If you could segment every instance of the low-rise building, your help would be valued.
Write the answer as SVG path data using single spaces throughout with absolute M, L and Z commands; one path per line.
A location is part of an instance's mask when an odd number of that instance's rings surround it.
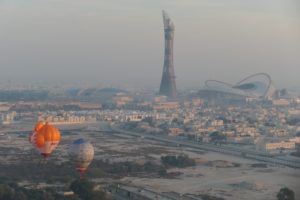
M 170 127 L 172 128 L 168 128 L 168 135 L 171 136 L 177 136 L 184 133 L 184 130 L 180 128 L 174 127 Z
M 143 120 L 144 118 L 145 117 L 141 114 L 133 114 L 129 115 L 126 115 L 125 117 L 125 121 L 128 122 L 139 122 Z
M 14 117 L 15 118 L 17 113 L 15 112 L 11 112 L 7 113 L 3 113 L 1 114 L 0 112 L 0 124 L 6 125 L 10 124 L 14 121 Z
M 133 101 L 133 98 L 123 93 L 117 93 L 113 98 L 113 100 L 117 107 L 121 107 Z
M 153 109 L 158 111 L 161 110 L 175 110 L 179 108 L 179 103 L 177 102 L 160 102 L 156 104 L 153 107 Z
M 218 126 L 216 127 L 220 126 L 223 126 L 224 124 L 223 120 L 214 120 L 211 122 L 211 126 Z
M 282 129 L 277 129 L 273 130 L 270 130 L 270 134 L 274 136 L 281 137 L 288 136 L 289 134 L 290 133 L 286 130 Z
M 9 103 L 5 102 L 0 102 L 0 112 L 6 112 L 10 110 L 11 106 Z
M 281 141 L 281 142 L 265 143 L 265 150 L 269 151 L 272 150 L 290 149 L 295 149 L 295 142 L 287 141 Z
M 275 106 L 286 106 L 290 105 L 290 101 L 287 99 L 274 99 L 273 101 L 272 99 L 272 104 Z

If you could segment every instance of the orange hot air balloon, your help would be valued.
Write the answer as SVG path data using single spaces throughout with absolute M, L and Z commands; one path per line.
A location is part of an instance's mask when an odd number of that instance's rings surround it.
M 35 131 L 37 132 L 38 131 L 45 125 L 45 123 L 41 121 L 40 121 L 36 123 L 34 130 Z
M 34 139 L 35 141 L 37 131 L 39 131 L 45 124 L 44 122 L 40 121 L 39 120 L 36 124 L 32 133 L 30 133 L 29 137 L 29 141 L 30 143 L 34 143 Z
M 34 139 L 33 143 L 36 149 L 46 158 L 48 157 L 57 146 L 61 138 L 59 130 L 55 127 L 47 123 L 39 129 L 36 133 L 35 139 Z

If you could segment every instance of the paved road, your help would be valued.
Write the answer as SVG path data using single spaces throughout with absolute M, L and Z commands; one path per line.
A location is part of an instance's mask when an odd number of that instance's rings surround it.
M 137 199 L 144 198 L 142 199 L 161 200 L 202 200 L 202 198 L 189 197 L 189 196 L 183 194 L 183 195 L 180 194 L 175 192 L 163 193 L 158 192 L 144 188 L 126 185 L 118 185 L 120 186 L 114 188 L 110 188 L 111 191 L 114 191 L 110 193 L 112 196 L 118 200 L 124 200 Z
M 274 157 L 271 155 L 267 153 L 253 150 L 243 149 L 243 148 L 221 145 L 222 146 L 211 144 L 206 144 L 183 140 L 174 139 L 162 136 L 152 135 L 148 134 L 138 133 L 121 129 L 114 125 L 113 126 L 112 124 L 111 129 L 117 133 L 129 135 L 137 137 L 142 137 L 146 139 L 155 140 L 168 143 L 199 149 L 209 151 L 217 152 L 221 153 L 228 154 L 240 157 L 266 162 L 276 165 L 289 166 L 287 167 L 298 168 L 300 169 L 300 163 L 296 161 L 292 160 L 288 160 L 280 158 Z

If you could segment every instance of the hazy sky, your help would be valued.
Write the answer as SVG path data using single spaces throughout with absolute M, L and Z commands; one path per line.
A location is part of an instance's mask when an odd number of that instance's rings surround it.
M 50 83 L 86 83 L 110 85 L 139 86 L 159 87 L 163 63 L 163 50 L 164 46 L 161 10 L 165 9 L 169 14 L 175 25 L 174 60 L 178 87 L 201 87 L 206 79 L 219 79 L 224 81 L 235 82 L 251 73 L 266 72 L 270 74 L 278 87 L 300 86 L 300 5 L 299 0 L 87 0 L 0 0 L 0 82 L 6 81 Z

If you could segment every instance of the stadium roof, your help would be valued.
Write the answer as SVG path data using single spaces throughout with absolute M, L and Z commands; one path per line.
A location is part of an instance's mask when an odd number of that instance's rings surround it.
M 218 92 L 223 93 L 230 94 L 247 97 L 261 97 L 265 98 L 272 97 L 275 91 L 275 87 L 274 86 L 271 78 L 268 74 L 264 73 L 258 73 L 247 77 L 235 84 L 232 84 L 216 80 L 207 80 L 205 83 L 205 87 L 202 89 L 205 91 L 215 92 L 218 93 Z

